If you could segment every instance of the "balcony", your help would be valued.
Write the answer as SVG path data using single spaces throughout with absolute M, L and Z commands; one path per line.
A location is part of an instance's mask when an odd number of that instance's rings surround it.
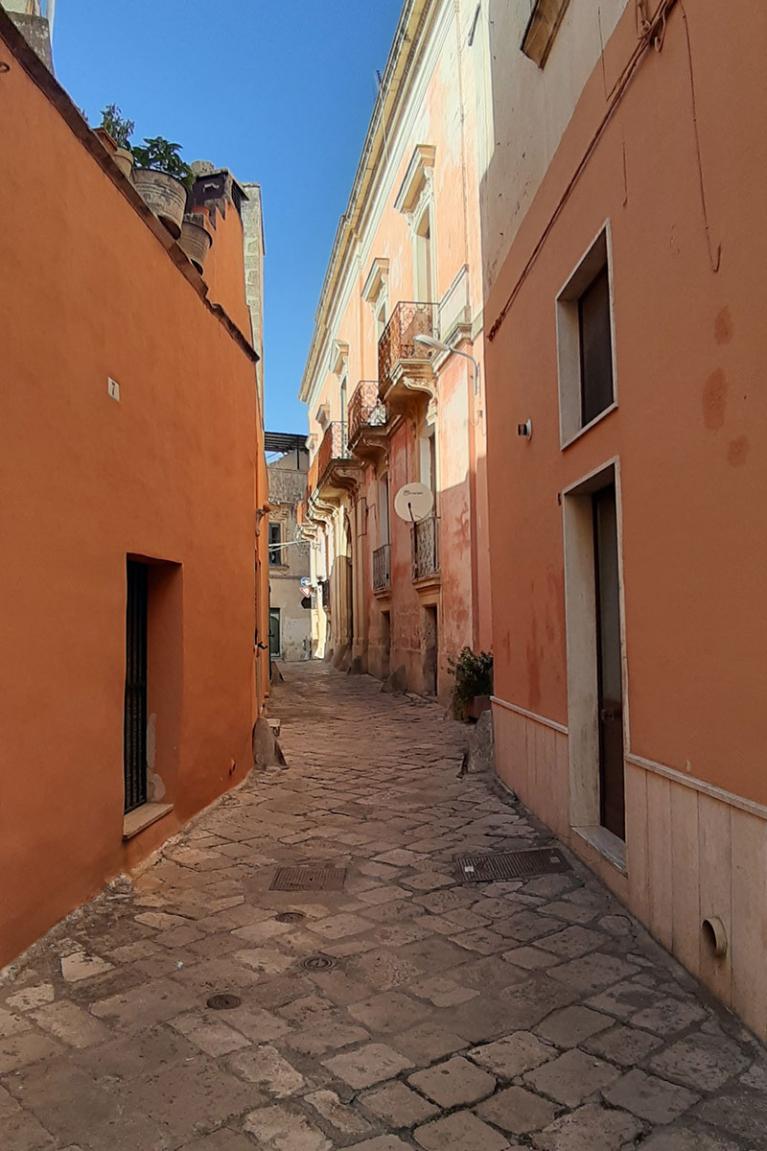
M 335 421 L 327 426 L 316 456 L 316 486 L 313 493 L 324 500 L 337 500 L 345 492 L 355 488 L 359 478 L 359 466 L 351 457 L 348 445 L 347 426 L 345 422 Z
M 391 590 L 391 545 L 387 543 L 373 552 L 373 591 L 378 594 Z
M 413 550 L 413 574 L 412 578 L 414 583 L 433 582 L 438 582 L 440 569 L 439 560 L 438 520 L 434 514 L 413 524 L 412 536 Z
M 397 412 L 413 404 L 419 393 L 428 397 L 433 393 L 434 374 L 431 361 L 432 352 L 416 343 L 416 335 L 438 336 L 438 307 L 435 303 L 419 302 L 400 302 L 396 306 L 380 338 L 378 348 L 379 378 L 379 392 L 381 399 Z
M 361 381 L 356 388 L 349 403 L 348 438 L 349 448 L 353 455 L 361 459 L 374 460 L 385 451 L 387 436 L 388 413 L 386 405 L 379 398 L 378 381 Z

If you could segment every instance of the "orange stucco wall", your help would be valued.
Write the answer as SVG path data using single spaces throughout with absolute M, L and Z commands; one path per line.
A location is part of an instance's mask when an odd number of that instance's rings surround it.
M 712 244 L 722 246 L 721 268 L 712 272 L 702 211 L 686 43 L 681 10 L 673 9 L 662 53 L 649 53 L 519 292 L 495 340 L 487 345 L 494 624 L 498 694 L 563 723 L 567 721 L 563 583 L 562 514 L 556 494 L 613 456 L 620 457 L 627 657 L 632 750 L 766 803 L 767 779 L 762 766 L 764 675 L 767 617 L 761 609 L 767 541 L 761 508 L 767 475 L 765 393 L 758 383 L 764 349 L 763 321 L 765 237 L 759 192 L 767 166 L 767 149 L 753 107 L 764 106 L 759 59 L 767 34 L 767 14 L 758 6 L 733 26 L 725 8 L 713 6 L 704 14 L 690 14 L 705 189 Z M 618 410 L 564 451 L 560 451 L 554 298 L 606 219 L 611 229 Z M 486 328 L 492 325 L 587 145 L 604 110 L 603 78 L 597 68 L 486 305 Z M 637 42 L 630 10 L 610 42 L 607 63 L 614 78 Z M 530 417 L 535 431 L 529 445 L 514 435 L 516 423 Z
M 248 341 L 252 341 L 251 320 L 245 293 L 244 249 L 242 220 L 234 204 L 230 202 L 219 202 L 219 209 L 204 213 L 208 218 L 206 225 L 212 238 L 212 243 L 204 267 L 204 276 L 211 302 L 221 305 Z
M 38 86 L 3 44 L 11 69 L 1 77 L 0 123 L 3 157 L 0 245 L 0 410 L 0 536 L 2 543 L 0 638 L 0 728 L 3 732 L 0 813 L 0 963 L 9 959 L 111 877 L 153 848 L 214 797 L 243 779 L 251 763 L 251 728 L 261 700 L 254 686 L 254 504 L 264 500 L 254 360 L 174 263 L 172 254 Z M 123 706 L 125 651 L 126 558 L 129 554 L 178 566 L 151 569 L 156 591 L 150 602 L 149 710 L 156 716 L 156 769 L 175 808 L 172 813 L 123 847 Z M 107 376 L 119 381 L 120 402 L 107 395 Z M 51 79 L 48 92 L 66 101 Z
M 767 976 L 763 959 L 767 930 L 767 776 L 764 770 L 764 716 L 767 615 L 763 608 L 767 543 L 763 506 L 767 480 L 767 395 L 763 386 L 766 240 L 762 206 L 767 157 L 764 131 L 763 45 L 767 42 L 767 12 L 762 5 L 677 5 L 669 10 L 660 51 L 647 51 L 600 138 L 594 141 L 610 93 L 638 45 L 634 8 L 628 5 L 577 102 L 568 126 L 494 281 L 485 309 L 493 625 L 495 644 L 495 720 L 497 772 L 547 823 L 595 868 L 659 939 L 762 1037 L 767 1036 Z M 564 492 L 612 460 L 617 464 L 624 645 L 625 857 L 611 856 L 596 838 L 576 831 L 582 733 L 573 704 L 589 686 L 568 680 L 568 625 L 588 608 L 574 603 L 565 584 Z M 563 450 L 560 446 L 555 298 L 606 221 L 610 233 L 617 408 Z M 729 941 L 725 957 L 714 957 L 700 924 L 711 915 L 722 921 Z M 500 56 L 495 112 L 508 115 L 505 134 L 513 141 L 513 107 L 503 105 L 504 56 Z M 485 174 L 488 202 L 503 185 L 509 160 Z M 549 61 L 572 50 L 564 23 Z M 530 443 L 516 436 L 516 424 L 530 418 L 534 429 Z M 585 6 L 569 5 L 571 19 L 596 20 Z

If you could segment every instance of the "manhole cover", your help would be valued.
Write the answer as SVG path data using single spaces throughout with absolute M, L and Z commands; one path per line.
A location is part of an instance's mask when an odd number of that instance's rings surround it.
M 570 864 L 558 848 L 548 848 L 481 855 L 464 855 L 455 857 L 462 880 L 475 883 L 525 878 L 541 875 L 572 871 Z
M 310 971 L 321 971 L 333 969 L 336 965 L 336 961 L 332 958 L 323 954 L 318 954 L 309 956 L 302 960 L 299 965 L 302 969 Z
M 286 891 L 338 891 L 343 889 L 346 876 L 346 868 L 320 865 L 308 865 L 304 866 L 281 867 L 276 870 L 274 877 L 270 886 L 270 890 Z
M 215 994 L 208 998 L 207 1005 L 210 1009 L 217 1010 L 230 1010 L 241 1006 L 241 999 L 236 995 L 229 993 Z
M 305 913 L 294 911 L 286 911 L 281 913 L 277 914 L 275 918 L 277 922 L 286 923 L 295 923 L 300 922 L 305 919 Z

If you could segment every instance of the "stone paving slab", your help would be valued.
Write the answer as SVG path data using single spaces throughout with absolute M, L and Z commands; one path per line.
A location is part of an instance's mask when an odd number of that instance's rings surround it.
M 386 694 L 368 677 L 348 677 L 319 664 L 290 665 L 273 701 L 289 766 L 256 773 L 197 820 L 132 882 L 121 880 L 54 930 L 0 978 L 0 1149 L 15 1151 L 417 1151 L 767 1151 L 767 1052 L 734 1018 L 716 1006 L 579 863 L 568 873 L 486 884 L 464 884 L 456 874 L 455 854 L 549 845 L 550 834 L 484 775 L 458 774 L 467 734 L 433 703 Z M 272 892 L 274 868 L 318 862 L 348 869 L 342 891 Z M 210 1008 L 207 1000 L 223 992 L 239 1001 L 223 1011 Z

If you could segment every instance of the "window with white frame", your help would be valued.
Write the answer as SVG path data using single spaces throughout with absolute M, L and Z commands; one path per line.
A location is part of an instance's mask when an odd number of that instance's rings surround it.
M 283 564 L 282 551 L 282 524 L 278 522 L 269 523 L 269 537 L 268 558 L 270 566 L 279 566 Z
M 436 151 L 433 145 L 417 145 L 413 152 L 403 181 L 395 201 L 395 209 L 403 214 L 409 222 L 413 246 L 413 276 L 415 301 L 425 303 L 432 302 L 435 296 L 437 279 L 436 275 L 434 235 L 434 168 Z
M 561 443 L 563 447 L 612 409 L 616 404 L 612 300 L 612 283 L 609 254 L 608 229 L 604 227 L 556 298 Z
M 431 205 L 427 205 L 422 211 L 414 227 L 415 263 L 415 297 L 418 302 L 431 302 L 433 298 L 434 270 L 433 265 L 432 220 Z
M 389 504 L 389 480 L 388 473 L 384 473 L 379 477 L 378 484 L 378 515 L 379 537 L 379 546 L 390 544 Z

